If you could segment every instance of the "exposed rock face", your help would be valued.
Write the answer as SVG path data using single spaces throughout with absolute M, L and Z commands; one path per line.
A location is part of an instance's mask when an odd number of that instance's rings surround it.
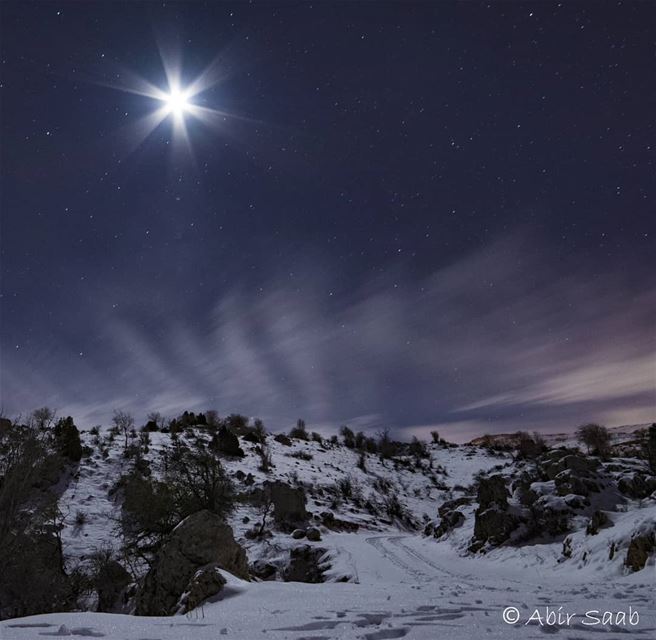
M 181 598 L 177 606 L 178 613 L 186 613 L 196 608 L 209 598 L 218 595 L 225 585 L 226 581 L 219 571 L 220 568 L 217 563 L 212 563 L 200 569 L 193 575 L 188 584 L 184 594 Z
M 638 571 L 644 568 L 650 555 L 656 551 L 656 531 L 652 531 L 632 537 L 624 564 L 629 567 L 634 571 Z
M 495 475 L 488 478 L 482 479 L 479 484 L 477 497 L 479 504 L 479 509 L 484 510 L 494 504 L 506 509 L 508 504 L 507 501 L 509 494 L 504 478 L 499 475 Z
M 72 582 L 65 572 L 60 540 L 53 534 L 45 532 L 41 534 L 22 534 L 18 536 L 9 534 L 4 541 L 4 547 L 0 553 L 0 566 L 2 570 L 0 577 L 0 620 L 9 618 L 69 610 L 74 604 L 74 592 Z
M 146 576 L 137 598 L 136 615 L 173 615 L 176 611 L 176 605 L 182 594 L 194 585 L 189 583 L 201 568 L 211 565 L 216 568 L 221 568 L 241 578 L 248 578 L 248 566 L 245 551 L 234 539 L 232 529 L 217 515 L 205 510 L 191 515 L 178 525 L 160 551 L 154 564 Z M 216 584 L 213 574 L 201 575 L 199 590 L 211 583 Z
M 323 582 L 323 572 L 321 560 L 327 550 L 308 545 L 304 545 L 290 549 L 290 560 L 289 564 L 283 572 L 283 579 L 288 582 L 292 581 L 296 582 L 315 583 Z
M 98 612 L 106 612 L 110 613 L 116 611 L 119 599 L 124 590 L 132 581 L 132 577 L 121 564 L 114 560 L 110 560 L 102 565 L 97 574 L 95 580 L 95 584 L 98 597 Z
M 306 536 L 306 532 L 302 529 L 295 529 L 291 534 L 294 539 L 301 539 L 305 537 Z
M 474 535 L 469 549 L 475 552 L 481 550 L 487 543 L 495 546 L 504 543 L 519 525 L 521 521 L 519 517 L 509 511 L 508 501 L 509 493 L 504 478 L 498 475 L 479 481 L 478 496 L 479 507 L 475 514 Z
M 480 513 L 476 513 L 474 532 L 474 538 L 477 543 L 489 543 L 496 546 L 501 544 L 507 540 L 520 523 L 519 517 L 507 511 L 496 506 L 493 506 Z M 474 544 L 474 550 L 483 546 Z

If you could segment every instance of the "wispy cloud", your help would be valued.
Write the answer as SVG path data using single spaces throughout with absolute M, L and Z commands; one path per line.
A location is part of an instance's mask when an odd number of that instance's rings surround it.
M 47 403 L 88 421 L 106 420 L 114 407 L 129 408 L 140 416 L 154 409 L 170 414 L 186 409 L 210 408 L 262 416 L 272 429 L 287 428 L 298 417 L 305 417 L 310 425 L 326 428 L 348 421 L 374 431 L 385 426 L 422 434 L 434 425 L 452 434 L 527 428 L 566 428 L 585 420 L 648 415 L 654 407 L 654 319 L 656 296 L 653 280 L 633 281 L 620 276 L 588 271 L 583 263 L 562 263 L 540 252 L 531 234 L 517 232 L 419 280 L 400 269 L 345 288 L 325 268 L 310 267 L 303 276 L 273 275 L 258 288 L 230 287 L 214 303 L 183 316 L 159 306 L 152 290 L 146 306 L 131 304 L 130 311 L 109 320 L 96 308 L 85 317 L 99 334 L 97 350 L 74 359 L 56 339 L 29 354 L 5 348 L 2 392 L 5 409 L 14 412 Z M 341 297 L 330 296 L 337 287 L 342 289 Z M 176 297 L 169 290 L 162 300 Z

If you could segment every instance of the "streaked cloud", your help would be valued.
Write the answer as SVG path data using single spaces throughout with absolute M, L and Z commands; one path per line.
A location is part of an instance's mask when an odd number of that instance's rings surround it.
M 307 267 L 303 275 L 272 274 L 257 287 L 233 284 L 215 302 L 184 316 L 158 306 L 156 291 L 148 291 L 148 305 L 126 304 L 127 311 L 109 319 L 99 310 L 103 292 L 84 320 L 93 324 L 98 336 L 98 350 L 73 359 L 56 340 L 30 353 L 7 350 L 3 378 L 3 404 L 9 413 L 49 403 L 87 423 L 107 420 L 113 407 L 130 409 L 141 418 L 152 409 L 171 415 L 186 409 L 217 408 L 221 413 L 236 412 L 262 417 L 271 429 L 287 429 L 300 416 L 313 428 L 329 431 L 346 422 L 371 431 L 386 427 L 426 436 L 433 427 L 455 437 L 522 428 L 562 430 L 588 420 L 625 423 L 654 409 L 654 318 L 656 299 L 653 277 L 638 281 L 587 270 L 583 261 L 563 263 L 541 252 L 534 236 L 518 231 L 418 280 L 402 268 L 349 286 L 336 282 L 328 265 Z M 168 290 L 162 300 L 176 297 Z M 341 297 L 330 296 L 339 287 Z

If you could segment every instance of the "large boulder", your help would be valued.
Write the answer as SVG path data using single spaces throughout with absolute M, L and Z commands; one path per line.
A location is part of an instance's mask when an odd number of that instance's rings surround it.
M 290 549 L 290 560 L 282 575 L 284 581 L 291 582 L 319 583 L 323 582 L 323 570 L 325 566 L 321 561 L 327 550 L 321 548 L 313 547 L 309 545 L 304 545 Z
M 625 565 L 635 571 L 643 569 L 650 555 L 656 551 L 656 531 L 651 531 L 634 536 L 630 542 L 625 561 Z
M 306 498 L 304 490 L 300 487 L 296 488 L 289 485 L 281 481 L 264 482 L 264 498 L 271 500 L 274 509 L 273 514 L 275 522 L 280 528 L 292 530 L 307 522 L 309 515 L 306 510 Z
M 52 531 L 46 530 L 40 533 L 26 534 L 18 534 L 10 533 L 6 536 L 0 556 L 0 620 L 4 619 L 69 610 L 75 605 L 74 588 L 72 581 L 65 571 L 60 538 Z
M 244 457 L 244 452 L 240 447 L 238 437 L 225 425 L 221 425 L 219 429 L 212 439 L 210 445 L 213 449 L 228 456 L 239 457 Z
M 200 569 L 208 565 L 225 570 L 244 579 L 248 579 L 248 567 L 246 555 L 243 549 L 234 539 L 232 529 L 217 514 L 204 510 L 188 517 L 176 527 L 160 550 L 153 565 L 147 574 L 137 597 L 136 615 L 171 615 L 176 613 L 179 599 L 191 586 L 192 579 Z

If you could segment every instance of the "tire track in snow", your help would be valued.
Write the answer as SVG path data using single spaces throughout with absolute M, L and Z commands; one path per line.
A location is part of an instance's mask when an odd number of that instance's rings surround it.
M 402 569 L 407 573 L 411 575 L 416 579 L 425 582 L 431 580 L 431 577 L 425 572 L 403 561 L 396 553 L 385 546 L 384 541 L 390 541 L 393 536 L 375 536 L 366 538 L 364 541 L 375 549 L 385 558 L 395 565 Z

